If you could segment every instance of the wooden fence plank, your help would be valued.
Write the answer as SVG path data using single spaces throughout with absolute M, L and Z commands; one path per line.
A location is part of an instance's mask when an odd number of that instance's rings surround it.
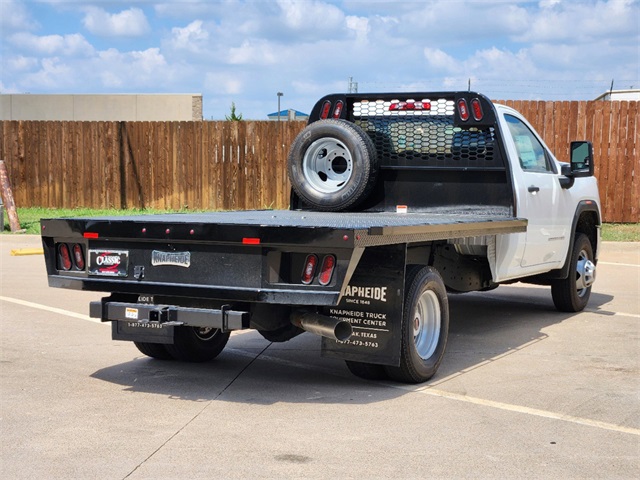
M 618 182 L 620 166 L 620 162 L 618 156 L 619 150 L 618 145 L 620 125 L 620 112 L 621 102 L 612 103 L 612 119 L 609 138 L 609 173 L 607 194 L 606 198 L 612 222 L 619 222 L 621 217 L 620 213 L 616 208 L 616 198 L 620 193 L 620 187 Z M 613 157 L 617 161 L 610 161 Z
M 620 109 L 620 113 L 618 117 L 617 131 L 612 132 L 612 144 L 614 144 L 617 151 L 616 157 L 618 157 L 615 181 L 616 188 L 615 194 L 612 198 L 616 221 L 621 222 L 623 218 L 624 204 L 625 195 L 624 190 L 627 185 L 632 169 L 630 165 L 630 158 L 626 156 L 626 148 L 628 128 L 627 113 L 628 115 L 628 101 L 618 102 Z
M 624 160 L 625 182 L 623 193 L 623 203 L 622 218 L 626 220 L 639 221 L 638 214 L 638 205 L 640 202 L 638 175 L 640 174 L 640 160 L 637 148 L 638 130 L 638 102 L 624 102 L 628 104 L 627 125 Z

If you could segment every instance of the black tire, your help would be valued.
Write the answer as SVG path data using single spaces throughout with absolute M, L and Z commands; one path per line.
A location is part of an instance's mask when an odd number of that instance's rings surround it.
M 221 353 L 225 346 L 229 338 L 230 332 L 223 332 L 219 329 L 190 327 L 175 327 L 174 334 L 174 344 L 165 346 L 167 350 L 175 359 L 188 362 L 205 362 L 213 359 Z
M 378 165 L 374 144 L 366 132 L 353 123 L 343 120 L 320 120 L 309 125 L 296 137 L 289 152 L 288 163 L 289 178 L 294 191 L 303 202 L 315 209 L 326 211 L 339 211 L 351 208 L 362 202 L 371 192 L 377 179 Z
M 352 361 L 345 361 L 347 367 L 352 374 L 360 378 L 368 380 L 383 380 L 388 378 L 388 376 L 384 366 L 375 364 Z
M 385 367 L 387 373 L 391 379 L 405 383 L 419 383 L 429 380 L 436 372 L 443 358 L 448 338 L 449 318 L 449 311 L 445 285 L 439 273 L 433 267 L 413 267 L 407 274 L 402 330 L 401 362 L 399 367 Z
M 305 332 L 304 330 L 299 328 L 294 325 L 290 324 L 275 330 L 258 330 L 261 336 L 270 342 L 279 343 L 288 341 L 297 336 Z
M 159 344 L 143 342 L 134 342 L 135 345 L 140 352 L 145 355 L 156 359 L 163 360 L 174 360 L 173 356 L 167 351 L 164 344 Z
M 578 312 L 583 310 L 589 301 L 592 285 L 595 280 L 596 269 L 594 261 L 593 249 L 588 237 L 581 233 L 576 235 L 571 256 L 570 272 L 566 279 L 558 280 L 554 280 L 551 285 L 552 299 L 557 310 L 565 312 Z

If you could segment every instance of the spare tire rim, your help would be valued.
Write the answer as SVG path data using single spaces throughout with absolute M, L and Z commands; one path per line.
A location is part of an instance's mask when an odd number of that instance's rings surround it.
M 579 297 L 584 296 L 595 281 L 596 267 L 594 263 L 590 260 L 586 250 L 581 250 L 578 256 L 576 276 L 576 283 L 577 293 Z
M 311 187 L 319 192 L 327 194 L 338 192 L 344 187 L 352 176 L 353 168 L 353 158 L 347 147 L 340 141 L 334 138 L 322 138 L 313 142 L 305 152 L 302 162 L 302 167 L 304 178 L 310 185 Z
M 440 338 L 441 320 L 440 302 L 435 292 L 429 290 L 422 293 L 415 307 L 413 318 L 413 336 L 417 354 L 424 360 L 431 358 L 435 352 Z

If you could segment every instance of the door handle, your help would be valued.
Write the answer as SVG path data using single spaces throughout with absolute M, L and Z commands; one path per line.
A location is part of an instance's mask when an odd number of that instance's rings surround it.
M 528 187 L 528 192 L 532 193 L 533 194 L 537 194 L 540 190 L 540 188 L 536 186 L 533 185 Z

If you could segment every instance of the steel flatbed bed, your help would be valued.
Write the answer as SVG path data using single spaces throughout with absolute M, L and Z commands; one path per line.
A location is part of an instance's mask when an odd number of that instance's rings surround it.
M 502 208 L 471 208 L 457 209 L 455 213 L 443 209 L 414 213 L 376 212 L 343 212 L 339 214 L 312 211 L 268 210 L 127 216 L 42 220 L 43 235 L 47 237 L 73 235 L 79 233 L 104 240 L 115 240 L 120 238 L 156 241 L 215 242 L 248 243 L 274 245 L 281 244 L 293 245 L 298 244 L 321 246 L 361 247 L 449 239 L 454 238 L 520 232 L 526 231 L 527 220 L 509 216 Z

